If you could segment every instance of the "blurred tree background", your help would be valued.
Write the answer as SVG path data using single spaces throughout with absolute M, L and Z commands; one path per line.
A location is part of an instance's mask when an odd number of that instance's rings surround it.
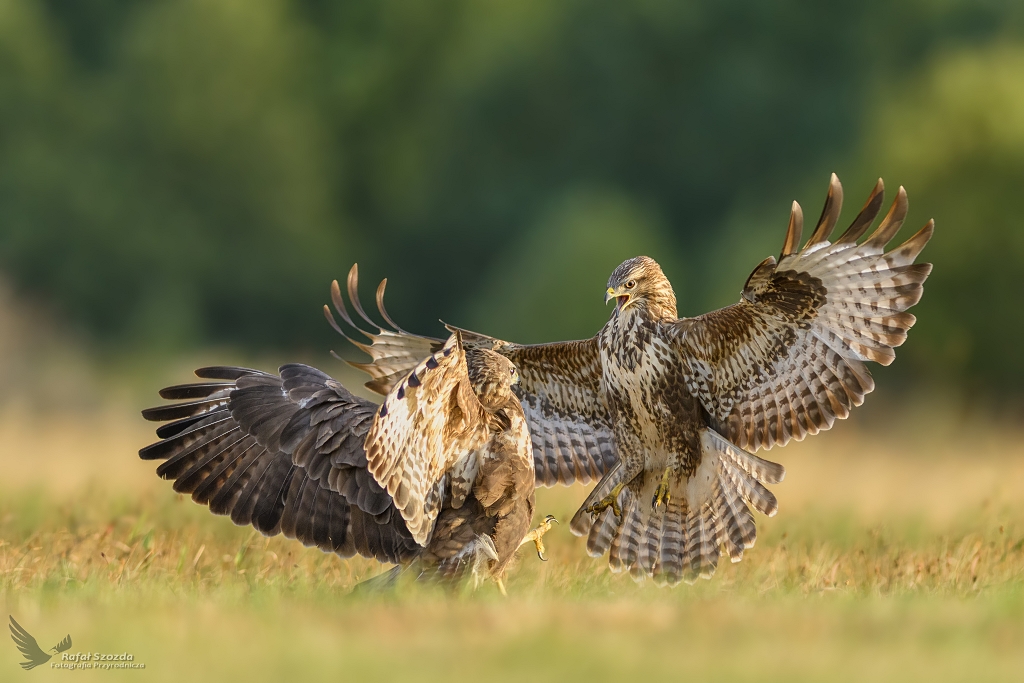
M 340 346 L 318 313 L 331 281 L 359 261 L 367 300 L 378 278 L 390 277 L 389 310 L 407 329 L 437 334 L 439 318 L 524 342 L 591 336 L 607 317 L 603 286 L 615 264 L 643 252 L 662 261 L 687 315 L 734 302 L 750 268 L 780 247 L 792 198 L 815 218 L 833 170 L 845 181 L 848 221 L 878 176 L 910 193 L 911 210 L 905 236 L 934 216 L 938 230 L 924 256 L 937 265 L 894 377 L 988 393 L 1013 391 L 1024 379 L 1024 308 L 1018 304 L 1024 266 L 1024 6 L 1013 0 L 810 1 L 542 0 L 119 0 L 8 0 L 0 4 L 0 267 L 20 300 L 48 313 L 99 356 L 140 355 L 158 358 L 212 345 L 294 352 Z

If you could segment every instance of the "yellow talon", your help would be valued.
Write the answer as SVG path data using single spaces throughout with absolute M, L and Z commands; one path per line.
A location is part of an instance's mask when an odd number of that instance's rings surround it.
M 666 468 L 653 497 L 652 502 L 652 507 L 656 509 L 663 503 L 667 505 L 671 499 L 669 483 L 670 468 Z
M 535 528 L 528 532 L 521 542 L 520 546 L 532 541 L 535 545 L 538 556 L 542 561 L 548 561 L 544 556 L 545 549 L 542 538 L 551 529 L 552 525 L 558 523 L 556 518 L 551 515 L 547 515 L 543 521 Z
M 609 494 L 599 501 L 587 507 L 584 511 L 593 514 L 595 517 L 609 507 L 613 509 L 614 514 L 621 519 L 622 515 L 621 508 L 618 503 L 618 497 L 625 483 L 618 483 Z

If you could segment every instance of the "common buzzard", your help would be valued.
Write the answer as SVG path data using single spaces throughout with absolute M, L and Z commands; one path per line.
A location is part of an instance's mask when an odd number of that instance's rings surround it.
M 755 541 L 756 528 L 748 505 L 770 517 L 778 510 L 775 496 L 764 486 L 782 481 L 784 468 L 751 453 L 828 429 L 875 388 L 865 361 L 890 364 L 916 318 L 905 311 L 919 301 L 931 264 L 913 262 L 934 233 L 932 220 L 895 250 L 884 251 L 907 216 L 907 196 L 902 186 L 879 228 L 861 242 L 883 204 L 883 182 L 879 180 L 860 213 L 835 243 L 828 241 L 841 210 L 842 187 L 833 173 L 822 214 L 808 241 L 800 248 L 803 216 L 795 201 L 780 258 L 764 259 L 747 278 L 738 303 L 695 318 L 678 318 L 674 291 L 656 261 L 645 256 L 628 259 L 613 271 L 604 298 L 617 304 L 607 324 L 590 340 L 523 346 L 463 330 L 466 348 L 493 350 L 510 359 L 520 372 L 519 394 L 532 437 L 538 484 L 569 483 L 603 475 L 571 522 L 573 533 L 587 536 L 587 550 L 596 557 L 608 552 L 611 569 L 669 584 L 713 575 L 722 551 L 735 563 Z M 438 340 L 407 334 L 386 318 L 393 328 L 369 334 L 371 344 L 358 344 L 372 356 L 372 363 L 359 365 L 371 375 L 370 388 L 383 392 Z
M 169 387 L 159 392 L 163 398 L 179 402 L 143 411 L 145 419 L 168 422 L 156 431 L 161 440 L 139 451 L 144 460 L 163 460 L 156 473 L 217 514 L 229 515 L 237 525 L 250 524 L 265 535 L 280 534 L 347 558 L 355 554 L 405 566 L 415 563 L 420 573 L 454 579 L 466 573 L 493 578 L 504 593 L 503 576 L 519 545 L 532 539 L 543 560 L 542 534 L 551 527 L 551 517 L 532 532 L 528 530 L 535 506 L 533 463 L 523 410 L 511 387 L 519 379 L 515 366 L 501 355 L 485 349 L 465 349 L 457 331 L 405 372 L 379 406 L 354 395 L 329 376 L 309 366 L 293 364 L 280 367 L 280 376 L 236 367 L 209 367 L 195 371 L 204 382 Z

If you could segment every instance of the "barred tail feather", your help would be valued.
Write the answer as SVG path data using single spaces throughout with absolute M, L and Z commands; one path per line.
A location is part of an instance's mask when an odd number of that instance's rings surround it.
M 653 575 L 660 558 L 660 552 L 662 543 L 663 525 L 665 506 L 660 506 L 650 513 L 643 535 L 639 561 L 638 565 L 634 565 L 634 570 L 642 570 L 643 575 Z
M 700 578 L 710 579 L 716 570 L 724 538 L 722 533 L 723 529 L 720 523 L 720 518 L 711 502 L 701 509 Z
M 683 581 L 691 585 L 701 575 L 700 568 L 701 524 L 699 511 L 690 509 L 686 518 L 686 542 L 682 549 L 684 573 Z
M 676 586 L 683 578 L 682 553 L 684 539 L 684 531 L 685 511 L 682 506 L 676 503 L 670 502 L 667 506 L 662 524 L 661 547 L 660 557 L 653 573 L 655 583 L 662 586 Z
M 587 541 L 587 552 L 592 557 L 599 557 L 610 549 L 615 538 L 618 525 L 612 509 L 607 507 L 598 517 L 590 529 Z
M 609 566 L 613 574 L 631 570 L 638 558 L 642 530 L 640 510 L 635 497 L 627 495 L 628 502 L 623 509 L 623 520 L 618 526 L 609 553 Z
M 588 535 L 588 551 L 595 556 L 608 552 L 610 570 L 616 573 L 627 571 L 639 582 L 651 576 L 658 585 L 674 586 L 683 581 L 691 584 L 699 578 L 710 578 L 715 574 L 721 554 L 727 555 L 733 563 L 740 561 L 746 549 L 753 547 L 756 539 L 756 528 L 751 508 L 772 517 L 777 511 L 777 500 L 765 485 L 781 482 L 786 474 L 782 466 L 754 455 L 738 447 L 713 430 L 706 429 L 701 432 L 702 456 L 698 468 L 691 476 L 673 484 L 669 502 L 653 508 L 651 495 L 660 477 L 646 471 L 639 487 L 625 486 L 619 497 L 622 513 L 620 518 L 608 507 L 595 518 L 582 510 L 605 496 L 618 482 L 619 470 L 613 471 L 591 495 L 574 519 L 587 521 L 579 525 Z
M 744 550 L 753 546 L 756 539 L 756 528 L 752 513 L 743 500 L 739 491 L 722 483 L 720 490 L 722 497 L 720 508 L 723 512 L 726 535 L 725 549 L 732 562 L 738 562 L 742 559 Z

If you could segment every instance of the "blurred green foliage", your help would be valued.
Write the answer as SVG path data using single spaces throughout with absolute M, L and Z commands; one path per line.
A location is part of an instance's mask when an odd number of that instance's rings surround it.
M 849 217 L 878 176 L 909 190 L 913 228 L 935 216 L 939 230 L 925 255 L 937 265 L 898 366 L 904 376 L 988 390 L 1011 389 L 1024 379 L 1024 357 L 1016 348 L 1024 323 L 1017 297 L 1024 274 L 1024 234 L 1017 223 L 1024 201 L 1024 7 L 1011 0 L 913 0 L 886 2 L 602 0 L 356 0 L 340 3 L 323 0 L 11 0 L 0 4 L 0 266 L 24 296 L 59 314 L 110 353 L 161 353 L 210 343 L 284 349 L 338 346 L 318 313 L 330 283 L 358 259 L 365 279 L 391 278 L 390 311 L 406 328 L 437 333 L 437 318 L 526 341 L 591 335 L 608 315 L 601 303 L 604 282 L 615 264 L 644 250 L 665 264 L 686 315 L 733 302 L 749 269 L 781 244 L 789 203 L 795 197 L 815 216 L 832 170 L 845 181 Z

